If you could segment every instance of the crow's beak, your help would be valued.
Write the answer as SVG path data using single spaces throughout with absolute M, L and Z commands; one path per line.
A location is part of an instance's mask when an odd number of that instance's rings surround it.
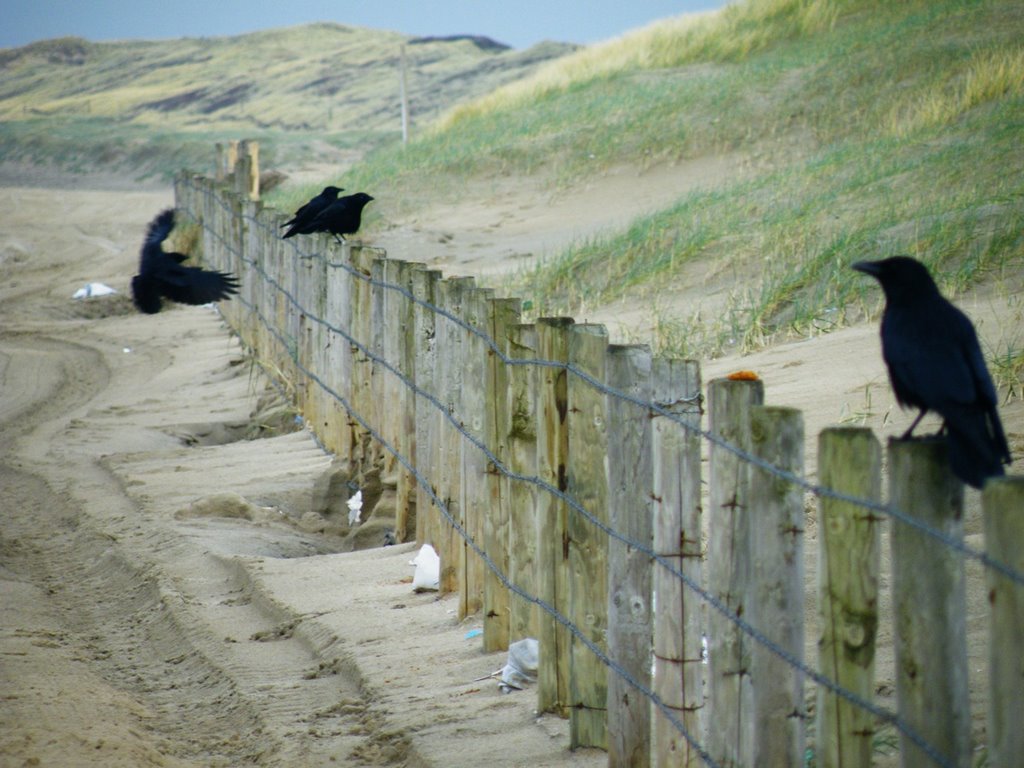
M 877 277 L 880 273 L 878 262 L 868 261 L 860 261 L 851 265 L 853 269 L 872 276 Z

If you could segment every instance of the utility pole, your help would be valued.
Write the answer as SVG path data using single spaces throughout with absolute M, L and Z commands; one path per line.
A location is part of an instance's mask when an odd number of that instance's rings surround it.
M 403 145 L 408 143 L 408 126 L 409 118 L 407 88 L 407 73 L 406 50 L 404 43 L 400 50 L 400 90 L 401 112 L 402 136 Z

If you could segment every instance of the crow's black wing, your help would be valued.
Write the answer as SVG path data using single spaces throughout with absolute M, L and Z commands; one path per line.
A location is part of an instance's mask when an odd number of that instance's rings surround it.
M 1010 455 L 998 413 L 996 391 L 984 360 L 974 327 L 960 310 L 939 295 L 930 300 L 913 305 L 888 308 L 883 318 L 883 349 L 894 391 L 899 402 L 935 412 L 942 417 L 948 432 L 949 460 L 954 473 L 966 483 L 980 488 L 986 478 L 1003 474 L 1002 464 L 1010 461 Z
M 286 221 L 280 225 L 281 228 L 288 227 L 294 224 L 303 216 L 304 212 L 308 210 L 313 201 L 312 199 L 298 208 L 293 215 L 292 218 Z
M 175 213 L 174 209 L 166 209 L 157 215 L 149 224 L 143 245 L 155 245 L 159 246 L 166 238 L 174 226 Z
M 227 298 L 231 295 L 237 293 L 238 285 L 236 278 L 229 274 L 217 271 L 207 270 L 196 267 L 188 267 L 175 264 L 160 275 L 160 285 L 162 294 L 173 301 L 193 305 L 199 305 Z
M 305 233 L 326 232 L 332 232 L 337 225 L 343 222 L 348 206 L 348 197 L 343 197 L 331 202 L 315 215 L 308 224 Z
M 292 218 L 280 226 L 292 228 L 284 236 L 289 237 L 295 234 L 308 234 L 306 227 L 321 211 L 334 201 L 342 189 L 331 186 L 323 188 L 322 192 L 297 209 Z
M 166 209 L 159 214 L 149 223 L 140 254 L 139 272 L 144 275 L 160 271 L 162 262 L 166 259 L 166 255 L 162 249 L 161 245 L 174 226 L 174 209 Z
M 973 329 L 967 319 L 954 306 L 937 296 L 935 301 L 887 307 L 883 317 L 881 331 L 884 358 L 890 373 L 891 382 L 898 401 L 902 404 L 940 412 L 944 405 L 951 402 L 974 402 L 978 396 L 978 386 L 971 369 L 960 350 L 964 343 L 964 326 L 973 337 Z
M 155 314 L 159 312 L 162 306 L 160 286 L 159 280 L 151 276 L 140 274 L 133 277 L 131 283 L 133 302 L 137 309 L 148 314 Z

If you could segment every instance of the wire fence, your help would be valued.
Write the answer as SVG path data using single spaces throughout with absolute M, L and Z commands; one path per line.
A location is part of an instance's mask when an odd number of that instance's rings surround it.
M 657 417 L 672 423 L 749 467 L 760 469 L 787 486 L 822 499 L 852 506 L 868 517 L 883 516 L 904 525 L 956 555 L 962 568 L 965 560 L 975 561 L 1010 585 L 1018 601 L 1024 579 L 1020 566 L 964 544 L 962 530 L 932 523 L 892 504 L 854 495 L 810 481 L 797 472 L 775 465 L 746 446 L 724 438 L 720 430 L 706 428 L 655 399 L 609 385 L 605 379 L 571 360 L 511 355 L 504 340 L 493 337 L 484 323 L 473 322 L 404 285 L 381 278 L 354 259 L 348 246 L 341 250 L 343 260 L 330 260 L 322 251 L 325 240 L 281 241 L 278 227 L 284 217 L 224 191 L 208 180 L 182 173 L 176 184 L 178 207 L 202 227 L 205 258 L 218 268 L 236 269 L 244 283 L 260 282 L 274 297 L 261 306 L 264 290 L 244 291 L 237 302 L 256 320 L 263 334 L 285 352 L 296 374 L 308 380 L 342 409 L 354 423 L 401 467 L 458 538 L 506 589 L 550 617 L 612 675 L 643 696 L 688 744 L 686 764 L 739 765 L 749 756 L 749 743 L 723 755 L 707 736 L 708 718 L 695 719 L 658 695 L 648 676 L 641 675 L 610 653 L 606 642 L 563 606 L 516 583 L 496 553 L 488 551 L 469 524 L 464 510 L 453 510 L 451 496 L 438 491 L 444 485 L 424 471 L 424 462 L 404 452 L 371 415 L 361 412 L 358 392 L 346 391 L 328 371 L 317 370 L 301 352 L 300 334 L 286 331 L 282 318 L 291 312 L 341 342 L 378 372 L 383 372 L 446 423 L 464 445 L 486 458 L 488 471 L 510 482 L 527 485 L 563 503 L 570 513 L 607 538 L 648 559 L 737 632 L 785 664 L 790 670 L 876 720 L 895 729 L 907 746 L 913 745 L 927 760 L 923 764 L 951 766 L 963 763 L 944 741 L 937 743 L 912 712 L 895 712 L 879 704 L 862 690 L 853 690 L 803 661 L 803 651 L 779 642 L 736 611 L 736 602 L 704 584 L 646 538 L 627 535 L 564 487 L 537 474 L 515 469 L 505 453 L 488 444 L 480 429 L 470 428 L 445 392 L 432 391 L 401 369 L 375 338 L 360 338 L 354 327 L 327 316 L 329 286 L 296 289 L 295 263 L 318 261 L 327 275 L 336 271 L 353 284 L 400 297 L 408 305 L 451 324 L 476 340 L 501 367 L 561 372 L 602 397 L 627 404 L 650 419 Z M 250 252 L 252 243 L 267 243 L 278 255 L 264 257 L 263 251 Z M 386 259 L 384 251 L 363 248 L 363 257 Z M 671 756 L 652 755 L 651 763 L 670 764 Z M 700 392 L 682 399 L 699 406 Z M 319 300 L 308 301 L 310 290 L 319 291 Z M 341 384 L 351 384 L 351 374 L 341 376 Z M 283 267 L 282 248 L 291 262 Z M 800 701 L 798 710 L 804 718 L 807 710 Z M 417 518 L 427 511 L 417 506 Z M 828 764 L 823 754 L 816 764 Z

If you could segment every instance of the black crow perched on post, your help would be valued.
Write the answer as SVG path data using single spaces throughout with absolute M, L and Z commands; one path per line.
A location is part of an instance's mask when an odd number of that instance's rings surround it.
M 189 257 L 183 254 L 163 251 L 162 243 L 174 226 L 174 209 L 167 209 L 156 216 L 149 225 L 141 252 L 139 274 L 133 277 L 131 284 L 134 304 L 143 313 L 154 314 L 160 311 L 163 297 L 184 304 L 199 305 L 226 298 L 238 291 L 237 279 L 231 274 L 185 266 L 181 263 Z
M 283 236 L 287 238 L 295 234 L 310 234 L 318 232 L 328 232 L 334 235 L 336 240 L 341 242 L 345 234 L 354 234 L 360 228 L 362 209 L 375 198 L 365 193 L 361 192 L 355 194 L 338 198 L 325 207 L 310 221 L 301 227 L 294 226 Z
M 335 200 L 343 189 L 333 186 L 326 186 L 320 193 L 298 208 L 291 219 L 283 223 L 281 227 L 293 227 L 297 232 L 314 218 L 326 207 Z M 286 233 L 285 237 L 290 236 Z
M 971 486 L 981 488 L 986 478 L 1004 474 L 1003 464 L 1010 464 L 1011 457 L 997 408 L 997 394 L 983 357 L 974 327 L 966 315 L 942 296 L 926 267 L 912 257 L 897 256 L 881 260 L 856 262 L 852 268 L 877 278 L 884 292 L 886 303 L 881 322 L 882 351 L 896 398 L 900 405 L 916 407 L 921 411 L 902 439 L 908 438 L 925 413 L 932 410 L 943 418 L 951 467 L 955 475 Z

